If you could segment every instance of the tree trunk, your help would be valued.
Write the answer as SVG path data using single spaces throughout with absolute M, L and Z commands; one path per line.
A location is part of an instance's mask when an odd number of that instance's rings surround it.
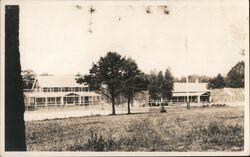
M 116 97 L 112 96 L 112 115 L 115 115 L 115 98 Z
M 130 94 L 128 94 L 128 114 L 130 114 L 130 103 L 131 97 L 130 99 Z
M 134 101 L 133 96 L 132 94 L 130 100 L 131 98 L 131 106 L 134 106 Z
M 25 104 L 24 106 L 23 86 L 21 74 L 20 56 L 19 49 L 19 5 L 7 5 L 5 8 L 5 151 L 26 151 L 25 133 L 24 116 Z

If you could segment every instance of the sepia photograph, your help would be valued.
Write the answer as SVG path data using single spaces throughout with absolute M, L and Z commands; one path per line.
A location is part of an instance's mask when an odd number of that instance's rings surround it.
M 56 0 L 49 1 L 35 0 L 1 0 L 1 140 L 1 156 L 156 156 L 225 155 L 249 155 L 249 0 L 184 0 L 134 1 L 122 0 L 118 1 Z

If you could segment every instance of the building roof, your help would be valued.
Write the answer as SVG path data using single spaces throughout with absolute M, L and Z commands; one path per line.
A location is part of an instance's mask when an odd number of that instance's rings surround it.
M 67 96 L 71 94 L 75 94 L 81 96 L 98 96 L 100 95 L 94 92 L 27 92 L 26 91 L 25 96 L 30 97 L 38 97 L 36 98 L 43 97 L 63 97 Z
M 208 91 L 207 87 L 207 83 L 188 83 L 188 91 L 191 92 L 203 92 Z M 174 94 L 176 92 L 186 92 L 187 90 L 187 83 L 174 83 L 174 92 L 173 90 Z
M 193 93 L 188 93 L 188 96 L 203 96 L 201 95 L 208 93 L 206 92 L 195 92 Z M 176 97 L 185 96 L 186 98 L 187 94 L 186 92 L 182 92 L 180 93 L 173 93 L 173 96 Z
M 39 86 L 43 88 L 44 87 L 86 87 L 87 85 L 82 84 L 78 84 L 75 79 L 75 76 L 73 75 L 55 75 L 53 76 L 37 76 L 38 84 Z

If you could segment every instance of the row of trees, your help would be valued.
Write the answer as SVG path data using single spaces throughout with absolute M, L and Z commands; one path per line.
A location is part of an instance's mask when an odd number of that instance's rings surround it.
M 169 69 L 166 69 L 164 76 L 162 71 L 158 72 L 158 74 L 155 72 L 151 72 L 148 76 L 149 82 L 148 91 L 149 89 L 149 94 L 151 99 L 157 100 L 162 98 L 164 102 L 166 99 L 170 99 L 172 97 L 172 93 L 174 86 L 174 78 L 172 75 L 172 74 Z
M 188 81 L 191 83 L 195 83 L 198 79 L 198 82 L 203 83 L 208 83 L 212 78 L 208 76 L 204 75 L 201 75 L 193 74 L 188 76 Z M 183 76 L 179 78 L 175 78 L 174 80 L 175 82 L 184 83 L 186 82 L 186 76 Z
M 245 83 L 245 74 L 244 69 L 245 71 L 245 65 L 244 61 L 240 61 L 233 67 L 231 69 L 227 74 L 226 77 L 223 77 L 220 73 L 215 77 L 209 81 L 208 86 L 209 89 L 214 89 L 218 88 L 218 89 L 227 87 L 232 88 L 243 88 Z

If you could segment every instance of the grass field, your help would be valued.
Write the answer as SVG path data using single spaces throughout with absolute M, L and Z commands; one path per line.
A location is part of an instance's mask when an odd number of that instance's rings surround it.
M 244 107 L 226 107 L 192 108 L 188 111 L 183 107 L 168 107 L 166 113 L 148 113 L 127 115 L 105 116 L 101 116 L 74 118 L 59 119 L 38 121 L 34 121 L 26 122 L 26 138 L 28 151 L 242 151 L 244 143 Z

